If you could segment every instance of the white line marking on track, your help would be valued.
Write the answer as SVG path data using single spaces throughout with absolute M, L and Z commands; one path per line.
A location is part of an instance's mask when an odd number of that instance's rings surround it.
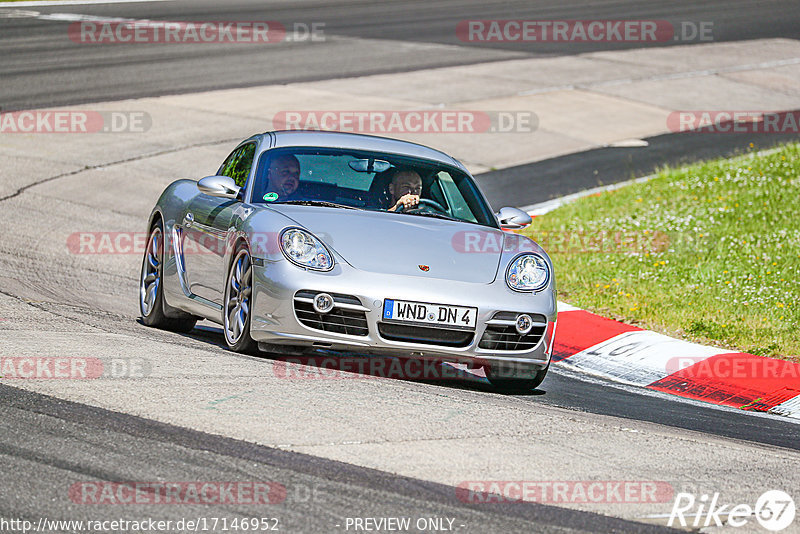
M 626 139 L 624 140 L 616 141 L 604 146 L 618 148 L 633 148 L 646 147 L 650 145 L 646 140 L 640 139 Z
M 40 1 L 6 2 L 0 2 L 0 8 L 35 7 L 65 6 L 68 5 L 84 5 L 130 3 L 142 3 L 157 2 L 174 1 L 172 0 L 76 0 L 48 1 L 42 0 Z
M 117 17 L 108 17 L 68 13 L 52 13 L 48 14 L 40 14 L 35 17 L 41 20 L 46 20 L 64 22 L 132 22 L 138 19 L 134 19 Z
M 580 311 L 583 309 L 568 304 L 560 301 L 559 302 L 558 300 L 557 305 L 558 312 L 576 311 Z
M 781 415 L 800 420 L 800 394 L 770 409 L 769 412 L 774 414 Z

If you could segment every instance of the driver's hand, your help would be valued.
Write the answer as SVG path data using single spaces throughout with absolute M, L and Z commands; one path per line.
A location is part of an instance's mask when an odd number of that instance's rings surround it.
M 406 194 L 401 197 L 397 202 L 394 207 L 391 208 L 390 211 L 395 211 L 402 204 L 404 210 L 408 210 L 413 208 L 419 205 L 420 195 Z

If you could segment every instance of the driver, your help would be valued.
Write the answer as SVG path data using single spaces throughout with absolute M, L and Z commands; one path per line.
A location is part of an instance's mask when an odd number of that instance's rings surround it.
M 299 161 L 293 154 L 283 154 L 272 159 L 269 166 L 267 176 L 267 186 L 266 193 L 276 193 L 278 196 L 278 200 L 284 200 L 293 194 L 297 189 L 299 185 L 300 167 Z
M 419 205 L 420 197 L 422 190 L 422 180 L 419 174 L 413 170 L 401 169 L 396 169 L 392 175 L 391 180 L 388 186 L 388 191 L 391 196 L 391 206 L 387 211 L 396 211 L 401 204 L 404 210 L 413 209 Z

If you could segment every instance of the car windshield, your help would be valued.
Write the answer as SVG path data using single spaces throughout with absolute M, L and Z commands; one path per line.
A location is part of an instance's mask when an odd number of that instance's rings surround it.
M 340 149 L 295 148 L 268 150 L 260 156 L 253 184 L 252 203 L 315 205 L 388 212 L 403 195 L 418 195 L 420 200 L 413 208 L 398 210 L 404 214 L 462 221 L 497 228 L 496 219 L 469 175 L 454 167 L 433 161 L 382 153 Z

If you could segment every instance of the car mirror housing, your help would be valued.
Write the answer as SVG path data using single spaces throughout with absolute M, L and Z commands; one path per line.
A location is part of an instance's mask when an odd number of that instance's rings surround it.
M 241 188 L 236 184 L 232 178 L 224 176 L 208 176 L 198 181 L 198 189 L 205 194 L 216 197 L 233 199 L 237 199 Z
M 502 207 L 496 215 L 502 229 L 523 229 L 532 223 L 532 217 L 525 212 L 517 208 L 511 207 Z

